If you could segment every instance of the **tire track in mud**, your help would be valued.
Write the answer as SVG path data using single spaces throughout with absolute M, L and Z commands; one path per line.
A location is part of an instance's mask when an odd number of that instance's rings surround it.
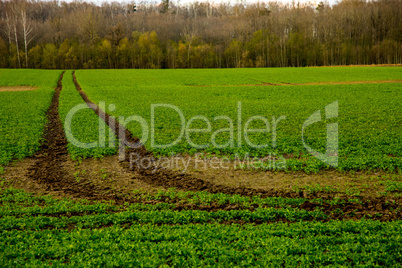
M 44 131 L 44 140 L 41 145 L 39 150 L 34 157 L 35 162 L 33 166 L 28 172 L 29 178 L 44 186 L 49 191 L 61 192 L 79 198 L 86 198 L 92 200 L 121 200 L 118 196 L 111 194 L 105 194 L 106 189 L 103 189 L 84 179 L 77 181 L 74 177 L 72 173 L 67 171 L 68 166 L 72 164 L 68 162 L 69 158 L 67 147 L 67 141 L 61 120 L 60 119 L 58 110 L 60 93 L 62 89 L 63 72 L 60 76 L 49 108 L 46 115 L 47 121 Z
M 145 146 L 140 143 L 140 139 L 133 136 L 131 132 L 122 125 L 112 116 L 105 112 L 97 105 L 91 101 L 82 89 L 75 75 L 75 70 L 72 74 L 73 76 L 73 81 L 75 85 L 77 90 L 81 96 L 88 106 L 90 108 L 102 119 L 104 120 L 109 127 L 119 138 L 123 138 L 124 140 L 120 145 L 120 151 L 123 150 L 125 151 L 125 155 L 122 159 L 130 159 L 125 156 L 128 156 L 133 152 L 132 150 L 128 152 L 125 150 L 123 144 L 136 144 L 135 153 L 139 154 L 141 157 L 154 158 L 153 153 L 147 150 L 146 150 Z
M 120 150 L 124 149 L 124 158 L 119 162 L 123 167 L 131 171 L 136 175 L 133 179 L 138 179 L 155 186 L 162 186 L 166 188 L 174 188 L 187 191 L 205 191 L 211 193 L 222 193 L 232 195 L 236 194 L 250 197 L 258 195 L 262 197 L 270 197 L 303 198 L 312 199 L 321 197 L 324 200 L 331 200 L 336 196 L 326 193 L 316 193 L 306 197 L 304 192 L 290 192 L 272 189 L 268 190 L 243 187 L 236 188 L 212 183 L 195 177 L 191 175 L 163 168 L 156 168 L 151 161 L 149 168 L 140 168 L 135 165 L 130 165 L 129 159 L 131 154 L 135 154 L 140 157 L 146 159 L 154 159 L 153 153 L 147 150 L 140 142 L 138 138 L 133 136 L 131 132 L 122 125 L 113 117 L 103 111 L 95 104 L 91 101 L 82 89 L 77 80 L 73 71 L 73 80 L 77 89 L 85 102 L 99 116 L 100 116 L 116 135 L 120 134 Z M 389 202 L 384 197 L 380 198 L 367 198 L 362 200 L 362 204 L 351 202 L 345 198 L 340 198 L 346 202 L 338 205 L 330 205 L 327 203 L 319 204 L 308 200 L 299 207 L 305 210 L 314 210 L 318 208 L 328 212 L 331 218 L 336 219 L 348 218 L 351 219 L 356 219 L 364 217 L 368 215 L 382 214 L 382 216 L 376 218 L 380 220 L 388 220 L 401 219 L 401 211 L 392 213 L 395 209 L 399 208 L 399 199 L 394 203 Z M 140 144 L 137 148 L 132 148 L 126 149 L 125 145 L 131 143 Z M 225 204 L 221 209 L 229 209 L 228 204 Z M 213 206 L 205 209 L 207 210 L 218 209 Z M 331 212 L 340 210 L 344 212 L 341 214 Z M 188 209 L 185 205 L 182 209 Z

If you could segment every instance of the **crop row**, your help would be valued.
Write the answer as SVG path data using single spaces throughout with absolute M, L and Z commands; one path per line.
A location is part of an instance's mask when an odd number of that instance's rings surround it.
M 240 205 L 241 207 L 248 208 L 257 206 L 272 207 L 286 207 L 299 206 L 304 203 L 308 199 L 304 198 L 273 197 L 262 197 L 259 195 L 255 195 L 251 197 L 239 195 L 238 194 L 230 195 L 222 193 L 210 193 L 202 191 L 193 192 L 191 191 L 180 191 L 173 188 L 166 190 L 158 190 L 157 193 L 151 193 L 140 190 L 133 190 L 134 198 L 140 201 L 153 201 L 153 200 L 165 202 L 170 202 L 174 201 L 180 203 L 184 203 L 207 206 L 215 204 L 218 205 Z M 349 203 L 362 203 L 363 201 L 357 198 L 351 198 L 347 199 L 337 198 L 329 199 L 315 198 L 308 201 L 320 204 L 327 203 L 330 205 L 335 205 Z
M 176 205 L 163 202 L 156 205 L 146 204 L 135 204 L 127 205 L 123 207 L 105 203 L 86 204 L 82 202 L 76 202 L 68 200 L 58 200 L 55 202 L 50 201 L 38 204 L 37 202 L 38 197 L 30 197 L 30 195 L 20 190 L 9 189 L 2 192 L 0 200 L 2 204 L 0 211 L 0 229 L 5 230 L 22 227 L 27 228 L 40 229 L 46 226 L 61 227 L 73 223 L 87 228 L 98 227 L 112 223 L 117 224 L 133 222 L 143 223 L 166 224 L 179 224 L 212 222 L 235 221 L 256 222 L 254 221 L 265 222 L 275 221 L 280 218 L 291 221 L 321 219 L 325 219 L 328 217 L 324 213 L 318 210 L 314 211 L 307 211 L 289 207 L 278 208 L 268 207 L 267 208 L 259 207 L 251 211 L 247 209 L 227 210 L 229 211 L 221 210 L 211 212 L 195 210 L 175 211 Z M 30 202 L 22 199 L 24 195 L 28 201 L 31 198 Z M 82 216 L 72 216 L 77 214 Z M 17 197 L 14 199 L 9 197 Z
M 244 207 L 250 207 L 254 205 L 275 207 L 276 206 L 299 206 L 307 200 L 303 198 L 295 198 L 273 197 L 263 198 L 258 195 L 251 197 L 236 195 L 230 195 L 222 193 L 216 193 L 216 194 L 200 191 L 195 192 L 189 191 L 179 191 L 173 188 L 166 190 L 158 190 L 158 192 L 153 194 L 145 191 L 137 190 L 133 192 L 135 198 L 139 200 L 150 201 L 154 200 L 161 201 L 175 201 L 179 202 L 184 201 L 187 203 L 197 205 L 209 205 L 213 204 L 222 205 L 228 204 L 235 205 L 240 205 Z
M 360 266 L 369 267 L 376 266 L 397 267 L 401 261 L 400 245 L 402 242 L 400 221 L 386 223 L 368 220 L 354 221 L 306 222 L 288 224 L 284 223 L 264 224 L 258 226 L 248 225 L 191 224 L 170 226 L 166 225 L 158 226 L 152 224 L 136 225 L 126 228 L 116 225 L 106 228 L 61 230 L 57 229 L 39 230 L 20 230 L 3 231 L 0 240 L 0 266 L 15 266 L 23 263 L 27 266 L 41 266 L 45 265 L 91 267 L 96 266 L 121 267 L 139 267 L 176 266 L 182 267 L 207 266 L 229 267 L 238 266 L 252 267 L 283 266 Z
M 108 213 L 102 213 L 91 215 L 64 217 L 66 216 L 59 217 L 41 216 L 31 217 L 25 216 L 17 218 L 13 216 L 3 216 L 0 220 L 0 230 L 25 229 L 65 228 L 71 224 L 76 224 L 78 228 L 97 228 L 114 224 L 120 225 L 125 224 L 144 224 L 148 223 L 157 224 L 179 224 L 202 223 L 222 223 L 234 221 L 249 222 L 274 222 L 278 220 L 286 220 L 293 222 L 304 220 L 322 220 L 328 218 L 326 214 L 318 209 L 314 211 L 307 211 L 299 209 L 285 208 L 258 208 L 254 211 L 246 210 L 231 210 L 227 211 L 221 210 L 211 212 L 195 210 L 174 211 L 167 209 L 162 210 L 134 211 L 125 211 L 112 214 Z
M 159 190 L 156 194 L 151 194 L 144 191 L 137 190 L 133 192 L 132 198 L 139 203 L 126 204 L 121 206 L 103 202 L 90 203 L 86 199 L 76 201 L 64 199 L 60 200 L 55 199 L 50 196 L 33 196 L 21 190 L 11 189 L 3 190 L 0 194 L 0 216 L 19 216 L 40 215 L 78 213 L 86 214 L 111 212 L 116 211 L 148 211 L 169 209 L 174 210 L 182 205 L 194 205 L 196 208 L 200 206 L 212 206 L 218 208 L 225 205 L 234 205 L 233 209 L 277 208 L 282 208 L 284 209 L 298 207 L 303 204 L 306 200 L 305 198 L 295 198 L 271 197 L 263 198 L 259 196 L 250 197 L 237 195 L 229 195 L 221 193 L 214 194 L 205 192 L 178 191 L 172 188 L 168 190 Z M 310 201 L 319 204 L 327 203 L 331 205 L 336 205 L 348 203 L 360 203 L 363 201 L 356 199 L 343 200 L 338 198 L 325 200 L 318 198 Z M 150 205 L 148 204 L 156 201 L 156 204 Z
M 116 205 L 111 202 L 90 202 L 86 200 L 70 200 L 66 199 L 60 200 L 55 199 L 49 196 L 33 196 L 21 190 L 11 189 L 3 190 L 0 194 L 0 216 L 7 216 L 24 217 L 42 215 L 47 215 L 54 216 L 59 215 L 63 216 L 96 214 L 103 213 L 147 211 L 182 210 L 184 209 L 189 210 L 205 209 L 216 210 L 249 210 L 253 211 L 257 208 L 279 208 L 283 210 L 298 208 L 307 200 L 303 198 L 265 197 L 257 196 L 250 197 L 237 195 L 229 195 L 221 193 L 214 194 L 206 192 L 178 191 L 173 188 L 168 190 L 160 190 L 156 193 L 152 194 L 138 190 L 134 191 L 130 199 L 136 203 Z M 343 199 L 339 198 L 329 199 L 316 198 L 309 201 L 319 205 L 329 205 L 338 207 L 338 212 L 342 212 L 342 206 L 347 207 L 354 204 L 364 204 L 364 201 L 359 199 Z M 389 200 L 391 207 L 396 206 Z
M 3 204 L 0 209 L 0 217 L 7 216 L 17 216 L 24 215 L 22 216 L 41 215 L 49 215 L 68 214 L 81 213 L 85 214 L 96 213 L 104 213 L 109 211 L 113 211 L 117 208 L 108 204 L 101 204 L 103 203 L 88 205 L 83 205 L 79 203 L 61 202 L 56 205 L 52 206 L 41 206 L 23 207 L 8 206 Z

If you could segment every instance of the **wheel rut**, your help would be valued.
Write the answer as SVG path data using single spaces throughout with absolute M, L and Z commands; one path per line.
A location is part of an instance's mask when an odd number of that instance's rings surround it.
M 39 150 L 34 157 L 34 163 L 28 172 L 28 177 L 38 183 L 44 186 L 46 190 L 54 192 L 62 192 L 63 194 L 77 198 L 85 198 L 91 200 L 121 200 L 122 198 L 113 193 L 109 193 L 100 187 L 95 185 L 88 180 L 83 179 L 78 180 L 74 177 L 73 172 L 69 172 L 72 165 L 68 154 L 67 145 L 67 141 L 63 126 L 59 116 L 58 110 L 60 93 L 62 89 L 63 72 L 60 76 L 49 108 L 46 115 L 47 121 L 44 130 L 44 138 Z

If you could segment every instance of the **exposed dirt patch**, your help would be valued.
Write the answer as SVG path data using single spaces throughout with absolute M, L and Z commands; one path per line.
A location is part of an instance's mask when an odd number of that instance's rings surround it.
M 30 172 L 33 168 L 35 164 L 35 158 L 26 158 L 18 161 L 14 161 L 5 167 L 5 174 L 1 176 L 5 178 L 6 185 L 3 185 L 3 188 L 12 187 L 16 188 L 23 189 L 28 192 L 32 193 L 41 194 L 50 194 L 54 196 L 59 197 L 57 192 L 48 191 L 46 185 L 41 184 L 36 181 L 31 179 L 29 175 Z
M 30 91 L 38 89 L 38 87 L 26 86 L 0 86 L 0 92 L 6 92 L 23 91 Z
M 94 158 L 84 159 L 79 162 L 71 160 L 67 154 L 62 164 L 65 173 L 67 173 L 72 185 L 70 186 L 61 187 L 62 184 L 56 185 L 49 185 L 42 180 L 32 179 L 32 173 L 36 166 L 37 156 L 14 161 L 5 167 L 5 173 L 0 176 L 0 179 L 4 179 L 4 183 L 0 185 L 0 189 L 4 189 L 11 187 L 25 190 L 30 193 L 41 195 L 51 195 L 56 198 L 71 198 L 75 199 L 86 198 L 92 200 L 113 200 L 117 199 L 117 203 L 120 204 L 125 200 L 129 202 L 138 202 L 129 198 L 134 190 L 143 190 L 149 193 L 154 193 L 161 189 L 165 189 L 164 187 L 152 186 L 138 179 L 133 179 L 133 173 L 122 168 L 118 162 L 118 156 L 111 156 L 95 159 Z M 95 188 L 100 195 L 88 198 L 86 191 L 86 187 L 88 187 L 88 181 Z M 71 191 L 70 187 L 76 187 L 75 191 Z M 65 177 L 61 181 L 67 181 Z M 81 191 L 85 192 L 81 195 Z
M 121 194 L 124 196 L 130 196 L 133 190 L 143 190 L 149 193 L 154 193 L 161 189 L 166 189 L 161 186 L 152 186 L 139 179 L 134 179 L 132 172 L 119 165 L 118 156 L 114 156 L 109 156 L 95 159 L 95 158 L 84 159 L 81 163 L 76 163 L 74 174 L 80 179 L 88 179 L 95 185 L 104 189 L 110 192 L 116 192 Z
M 258 169 L 237 169 L 239 161 L 228 161 L 224 162 L 216 158 L 200 160 L 188 157 L 182 157 L 177 162 L 181 165 L 174 165 L 175 169 L 180 172 L 184 172 L 200 179 L 213 183 L 235 188 L 240 188 L 244 187 L 263 190 L 270 189 L 275 189 L 281 191 L 302 191 L 304 197 L 313 196 L 317 194 L 321 196 L 344 197 L 352 198 L 355 197 L 382 197 L 386 191 L 386 181 L 402 181 L 402 177 L 395 173 L 359 171 L 360 172 L 341 172 L 334 170 L 323 170 L 317 173 L 307 173 L 300 171 L 294 172 L 274 171 Z M 396 198 L 393 194 L 388 193 L 387 198 Z
M 279 85 L 282 85 L 326 85 L 341 85 L 360 84 L 366 84 L 393 83 L 402 83 L 402 80 L 398 79 L 399 80 L 385 80 L 365 81 L 348 81 L 328 82 L 321 82 L 301 83 L 285 83 Z
M 299 83 L 295 83 L 281 82 L 271 83 L 263 81 L 255 80 L 262 83 L 260 84 L 250 84 L 228 85 L 189 85 L 187 86 L 196 87 L 229 87 L 250 86 L 293 86 L 314 85 L 341 85 L 362 84 L 369 84 L 390 83 L 402 83 L 402 79 L 398 79 L 394 80 L 384 80 L 362 81 L 346 81 L 330 82 L 332 81 L 324 82 L 319 82 Z
M 342 67 L 402 67 L 402 64 L 372 64 L 370 65 L 342 65 L 324 66 L 309 66 L 309 68 L 325 68 Z

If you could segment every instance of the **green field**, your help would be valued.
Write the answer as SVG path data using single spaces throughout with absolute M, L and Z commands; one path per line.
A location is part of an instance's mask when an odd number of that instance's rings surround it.
M 335 84 L 329 84 L 333 82 L 394 80 L 402 78 L 402 68 L 382 67 L 338 67 L 332 68 L 237 69 L 221 70 L 111 70 L 77 71 L 77 77 L 83 89 L 94 103 L 104 102 L 115 105 L 116 109 L 108 112 L 116 117 L 138 115 L 145 119 L 149 130 L 147 135 L 139 122 L 129 122 L 128 127 L 136 137 L 147 137 L 146 148 L 162 155 L 179 154 L 193 154 L 197 152 L 205 152 L 212 155 L 263 157 L 267 155 L 285 156 L 287 169 L 313 171 L 329 168 L 328 165 L 311 156 L 304 147 L 302 141 L 302 126 L 309 116 L 319 109 L 322 114 L 325 106 L 337 101 L 339 106 L 338 118 L 326 121 L 325 119 L 306 129 L 304 133 L 305 141 L 311 147 L 320 152 L 326 152 L 326 123 L 338 122 L 339 131 L 339 170 L 358 170 L 375 169 L 395 171 L 401 169 L 402 165 L 400 137 L 402 133 L 402 120 L 401 83 Z M 192 142 L 202 148 L 197 148 L 189 143 L 185 136 L 174 146 L 167 148 L 157 148 L 151 144 L 151 104 L 167 104 L 176 106 L 183 114 L 187 125 L 193 116 L 203 116 L 211 122 L 211 129 L 205 133 L 192 133 L 188 135 Z M 181 119 L 177 111 L 170 108 L 155 108 L 154 132 L 155 144 L 159 145 L 173 142 L 181 135 Z M 245 122 L 253 116 L 264 116 L 268 121 L 271 130 L 267 133 L 252 133 L 247 136 L 253 145 L 268 145 L 257 149 L 246 144 L 244 136 Z M 207 123 L 201 120 L 194 120 L 188 127 L 207 129 Z M 274 124 L 282 115 L 287 118 L 276 123 L 276 147 L 272 145 Z M 251 122 L 248 128 L 265 128 L 261 120 Z M 281 83 L 285 85 L 278 86 L 249 86 L 261 83 Z M 230 144 L 230 132 L 220 130 L 230 128 L 233 123 L 233 140 Z M 329 83 L 324 85 L 303 85 L 302 83 L 324 82 Z M 241 125 L 238 119 L 238 102 L 241 102 Z M 216 143 L 211 143 L 211 137 L 217 130 Z M 213 120 L 218 116 L 230 117 L 231 122 L 226 119 Z M 297 83 L 302 85 L 286 85 L 284 83 Z
M 195 267 L 319 267 L 323 266 L 398 267 L 402 261 L 402 208 L 401 146 L 402 122 L 402 67 L 335 67 L 331 68 L 292 68 L 189 70 L 77 70 L 76 76 L 83 90 L 93 102 L 122 122 L 131 116 L 137 120 L 125 125 L 134 136 L 146 138 L 145 147 L 159 157 L 175 154 L 185 157 L 202 152 L 205 157 L 236 158 L 277 156 L 285 161 L 285 171 L 237 169 L 233 171 L 199 170 L 185 174 L 173 169 L 166 173 L 133 171 L 118 160 L 117 139 L 106 124 L 85 103 L 73 82 L 72 69 L 64 73 L 57 111 L 69 144 L 50 143 L 56 148 L 40 149 L 40 145 L 48 146 L 44 136 L 46 116 L 61 71 L 33 70 L 0 70 L 0 86 L 36 86 L 34 91 L 0 92 L 0 267 L 7 267 Z M 327 149 L 327 125 L 338 124 L 339 161 L 336 168 L 319 160 L 308 151 L 304 144 L 323 154 Z M 181 117 L 172 105 L 181 111 L 188 129 L 206 129 L 208 120 L 212 127 L 204 132 L 183 133 L 183 137 L 176 145 L 166 148 L 152 146 L 151 132 L 154 123 L 154 141 L 158 145 L 173 142 L 181 132 Z M 244 135 L 247 120 L 255 116 L 268 119 L 269 131 Z M 49 162 L 57 164 L 56 174 L 50 178 L 41 159 L 43 152 L 54 153 Z M 318 110 L 322 119 L 305 127 L 303 145 L 302 136 L 303 123 Z M 260 120 L 253 120 L 247 129 L 261 129 L 267 126 Z M 168 104 L 172 106 L 156 108 L 153 124 L 151 118 L 151 105 Z M 245 178 L 246 182 L 231 186 L 224 181 Z M 261 184 L 261 174 L 272 180 L 272 184 Z M 329 110 L 328 105 L 338 102 L 337 114 Z M 273 144 L 274 122 L 282 116 L 286 117 L 276 123 L 275 145 Z M 317 184 L 299 185 L 300 178 Z M 79 107 L 69 123 L 67 114 Z M 94 143 L 86 148 L 81 148 L 79 143 Z M 28 156 L 37 166 L 25 161 Z M 266 143 L 266 149 L 254 147 Z M 214 132 L 216 145 L 211 141 Z
M 1 217 L 0 260 L 1 266 L 18 266 L 24 264 L 28 266 L 72 266 L 88 267 L 99 266 L 118 267 L 217 266 L 221 267 L 236 266 L 328 266 L 378 266 L 397 267 L 401 259 L 401 221 L 383 222 L 372 220 L 319 222 L 305 220 L 325 217 L 325 213 L 320 212 L 308 213 L 302 210 L 289 208 L 289 203 L 279 199 L 259 199 L 252 202 L 238 197 L 237 203 L 250 204 L 269 204 L 269 207 L 254 210 L 237 210 L 210 212 L 194 210 L 175 211 L 176 204 L 163 202 L 155 205 L 136 204 L 121 206 L 104 203 L 90 204 L 84 200 L 77 202 L 66 200 L 58 200 L 45 196 L 34 197 L 18 190 L 1 191 L 0 199 L 2 206 L 0 212 Z M 236 204 L 236 198 L 221 195 L 215 199 Z M 285 218 L 294 223 L 275 222 L 279 218 Z M 207 194 L 197 194 L 203 199 L 214 198 Z M 222 224 L 233 219 L 243 223 Z M 191 200 L 182 199 L 183 203 Z M 274 208 L 282 205 L 282 209 Z M 256 220 L 261 224 L 255 225 Z
M 0 100 L 1 104 L 0 113 L 0 167 L 7 164 L 14 159 L 20 159 L 27 156 L 32 156 L 39 148 L 46 118 L 46 113 L 53 95 L 53 89 L 56 85 L 61 71 L 26 70 L 10 70 L 0 69 L 0 86 L 18 86 L 25 85 L 38 87 L 38 90 L 17 92 L 0 92 Z

